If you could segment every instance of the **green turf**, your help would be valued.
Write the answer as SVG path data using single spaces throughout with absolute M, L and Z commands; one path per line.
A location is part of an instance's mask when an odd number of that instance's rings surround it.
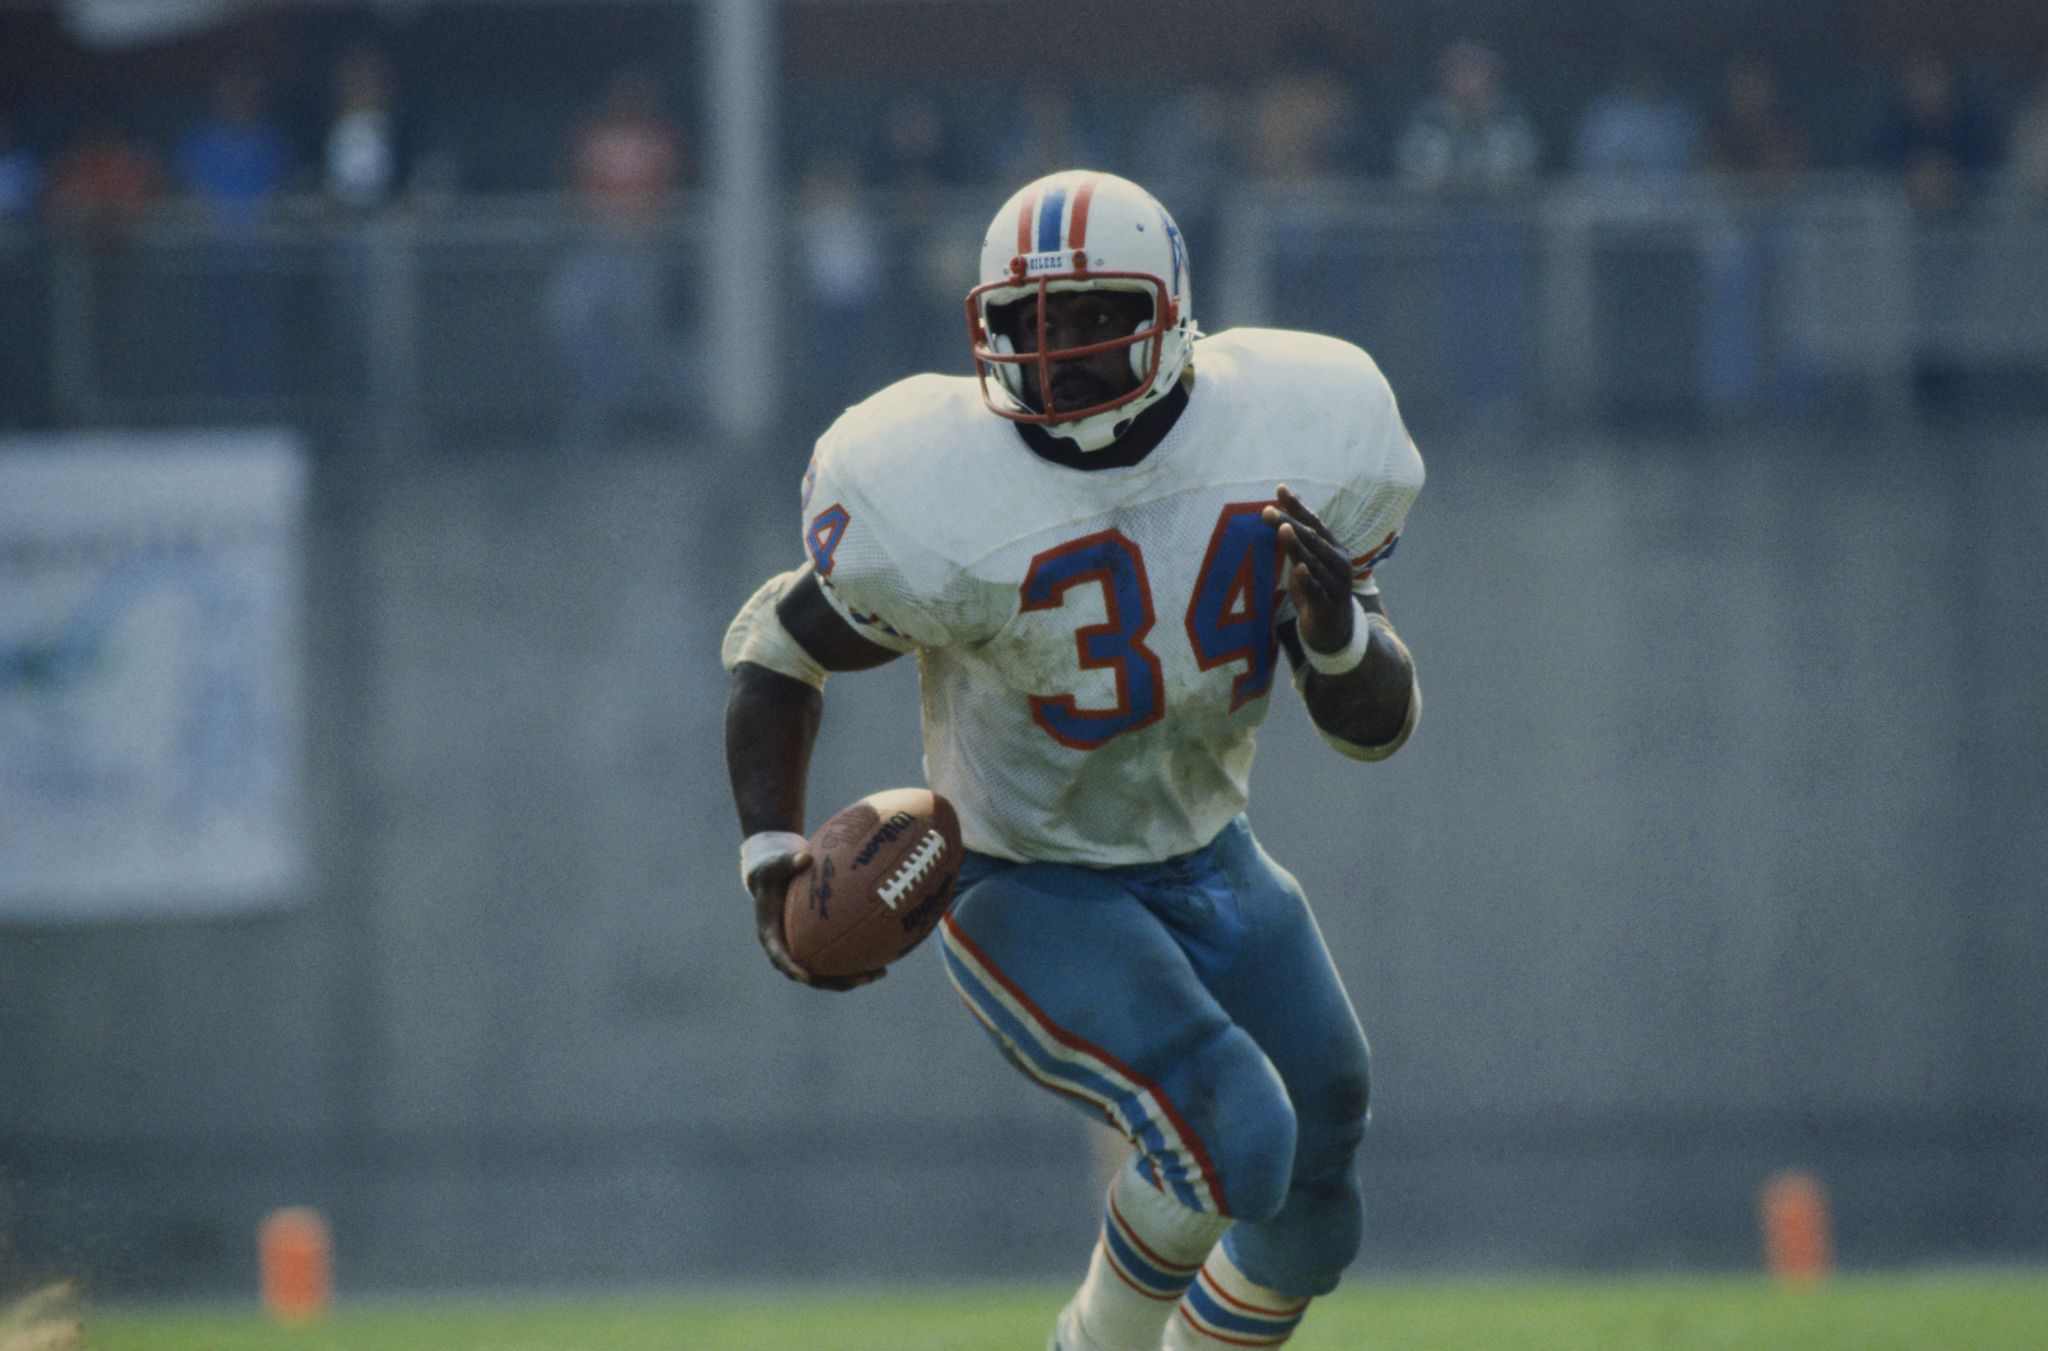
M 2048 1273 L 1860 1276 L 1806 1292 L 1777 1290 L 1758 1280 L 1694 1279 L 1497 1283 L 1385 1283 L 1362 1280 L 1314 1306 L 1290 1351 L 1696 1351 L 2041 1351 L 2048 1346 Z M 480 1301 L 348 1307 L 310 1328 L 275 1328 L 254 1315 L 201 1310 L 87 1309 L 87 1346 L 100 1351 L 1040 1351 L 1063 1291 L 844 1293 L 795 1289 L 771 1294 L 576 1302 Z

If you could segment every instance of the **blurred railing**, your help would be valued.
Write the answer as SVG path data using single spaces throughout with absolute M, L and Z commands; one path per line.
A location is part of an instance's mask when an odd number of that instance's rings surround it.
M 1238 323 L 1277 323 L 1339 333 L 1373 349 L 1406 399 L 1566 415 L 1651 412 L 1719 418 L 1830 406 L 1893 414 L 1914 405 L 1931 372 L 2048 372 L 2048 208 L 1998 196 L 1941 216 L 1918 213 L 1888 181 L 1841 176 L 1791 197 L 1731 197 L 1700 181 L 1629 190 L 1565 185 L 1513 201 L 1452 207 L 1391 197 L 1381 184 L 1330 185 L 1230 202 L 1219 217 L 1225 257 L 1220 308 Z
M 343 419 L 392 428 L 454 421 L 492 429 L 547 427 L 581 396 L 667 420 L 684 411 L 682 346 L 692 327 L 688 289 L 676 261 L 702 256 L 702 231 L 690 216 L 650 232 L 605 231 L 554 209 L 525 202 L 422 215 L 397 214 L 354 222 L 280 221 L 238 231 L 168 215 L 108 228 L 0 235 L 0 270 L 29 303 L 0 318 L 0 350 L 43 350 L 38 389 L 15 384 L 0 394 L 0 421 L 74 425 Z M 14 402 L 28 404 L 28 415 L 4 416 Z
M 1779 199 L 1734 199 L 1695 183 L 1627 193 L 1560 186 L 1508 202 L 1443 204 L 1416 201 L 1377 181 L 1247 190 L 1184 214 L 1197 250 L 1197 309 L 1209 329 L 1259 322 L 1336 332 L 1373 350 L 1411 408 L 1585 417 L 1639 414 L 1716 419 L 1834 407 L 1887 415 L 1908 409 L 1944 376 L 1990 371 L 2022 389 L 2048 371 L 2048 213 L 1997 196 L 1941 217 L 1917 214 L 1887 182 L 1849 177 Z M 350 222 L 285 220 L 238 232 L 170 215 L 110 228 L 0 231 L 0 426 L 334 421 L 387 434 L 583 444 L 598 436 L 683 429 L 708 417 L 704 277 L 719 262 L 706 215 L 690 211 L 653 232 L 602 231 L 550 201 L 517 200 Z M 765 298 L 789 356 L 781 425 L 805 435 L 865 389 L 912 370 L 965 365 L 959 309 L 986 205 L 976 193 L 889 215 L 880 200 L 793 222 L 786 251 L 785 295 Z

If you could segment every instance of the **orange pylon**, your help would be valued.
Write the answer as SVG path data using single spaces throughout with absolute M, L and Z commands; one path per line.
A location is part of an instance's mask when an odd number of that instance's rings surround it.
M 266 1217 L 259 1230 L 259 1254 L 263 1304 L 272 1316 L 282 1322 L 301 1323 L 315 1320 L 325 1312 L 331 1300 L 332 1250 L 329 1228 L 319 1212 L 307 1206 L 277 1210 Z
M 1819 1180 L 1809 1173 L 1794 1170 L 1777 1173 L 1766 1182 L 1759 1197 L 1759 1213 L 1765 1253 L 1770 1273 L 1781 1282 L 1809 1287 L 1822 1281 L 1833 1268 L 1831 1224 L 1826 1193 Z

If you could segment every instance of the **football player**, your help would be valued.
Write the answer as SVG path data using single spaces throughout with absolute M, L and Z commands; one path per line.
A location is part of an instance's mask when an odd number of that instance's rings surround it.
M 1412 658 L 1388 620 L 1374 578 L 1423 482 L 1423 467 L 1380 370 L 1359 347 L 1312 333 L 1251 329 L 1198 333 L 1182 236 L 1164 208 L 1139 186 L 1106 173 L 1073 171 L 1029 183 L 995 214 L 966 306 L 976 377 L 912 376 L 845 412 L 821 438 L 803 488 L 804 566 L 769 580 L 737 615 L 726 638 L 728 763 L 744 835 L 741 864 L 767 958 L 789 979 L 842 990 L 876 977 L 816 978 L 791 959 L 781 932 L 782 895 L 804 867 L 804 784 L 827 676 L 919 653 L 927 778 L 957 807 L 968 852 L 942 933 L 943 962 L 960 997 L 1019 1071 L 1117 1125 L 1133 1146 L 1112 1184 L 1087 1276 L 1054 1325 L 1057 1351 L 1154 1351 L 1284 1344 L 1312 1298 L 1332 1289 L 1361 1242 L 1362 1205 L 1354 1160 L 1367 1120 L 1367 1044 L 1297 882 L 1262 850 L 1243 815 L 1254 746 L 1284 649 L 1313 723 L 1339 754 L 1373 762 L 1402 747 L 1422 708 Z

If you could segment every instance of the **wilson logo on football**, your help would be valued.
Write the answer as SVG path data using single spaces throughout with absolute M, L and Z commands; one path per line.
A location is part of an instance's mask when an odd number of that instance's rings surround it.
M 864 866 L 871 862 L 884 844 L 891 843 L 915 823 L 915 818 L 908 813 L 897 812 L 867 842 L 855 859 L 855 866 Z

